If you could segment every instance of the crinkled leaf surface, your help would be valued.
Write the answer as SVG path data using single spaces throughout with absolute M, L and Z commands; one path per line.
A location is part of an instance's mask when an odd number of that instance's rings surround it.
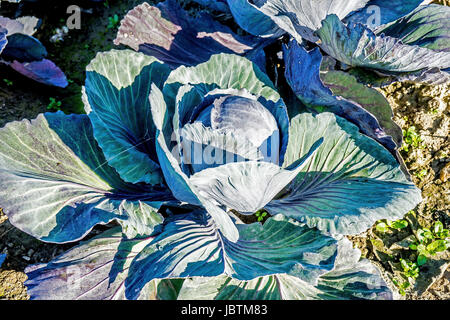
M 256 97 L 261 96 L 267 100 L 278 103 L 278 108 L 284 109 L 281 99 L 268 76 L 261 71 L 259 67 L 247 59 L 235 55 L 222 53 L 222 54 L 213 55 L 208 62 L 192 67 L 186 67 L 182 66 L 172 72 L 166 82 L 163 91 L 165 97 L 171 105 L 175 105 L 175 101 L 178 91 L 182 85 L 189 84 L 197 88 L 198 92 L 204 96 L 215 89 L 233 89 L 240 90 L 244 89 L 249 93 Z
M 320 28 L 322 20 L 329 14 L 334 14 L 342 19 L 351 12 L 364 6 L 369 0 L 356 0 L 352 1 L 338 0 L 260 0 L 251 5 L 250 13 L 245 15 L 249 21 L 255 16 L 259 20 L 259 15 L 254 13 L 255 10 L 258 10 L 273 20 L 277 26 L 287 32 L 299 42 L 304 38 L 310 41 L 316 41 L 317 39 L 313 33 L 316 30 Z M 246 5 L 244 2 L 244 8 L 249 7 L 248 0 Z M 265 30 L 266 22 L 263 26 L 263 30 Z M 243 25 L 241 24 L 238 19 L 238 24 Z M 245 13 L 245 9 L 241 10 Z M 247 24 L 249 22 L 242 22 Z
M 115 43 L 127 45 L 136 50 L 157 58 L 174 68 L 183 65 L 192 66 L 207 61 L 214 54 L 223 53 L 231 53 L 243 55 L 249 54 L 250 59 L 254 58 L 259 62 L 258 55 L 253 50 L 264 52 L 258 48 L 263 44 L 260 39 L 247 36 L 240 36 L 234 33 L 227 27 L 215 21 L 211 16 L 201 11 L 197 17 L 191 17 L 175 0 L 168 0 L 152 7 L 147 3 L 143 3 L 129 12 L 121 23 Z M 260 66 L 265 69 L 265 64 Z
M 353 249 L 350 241 L 344 238 L 338 242 L 338 253 L 333 270 L 327 272 L 319 277 L 317 287 L 296 277 L 286 274 L 279 274 L 257 278 L 250 281 L 242 281 L 230 278 L 224 275 L 212 278 L 196 278 L 186 279 L 178 296 L 178 300 L 207 300 L 211 299 L 222 300 L 334 300 L 360 299 L 381 300 L 392 299 L 392 293 L 380 275 L 379 271 L 366 259 L 360 259 L 360 253 L 358 249 Z
M 43 241 L 63 243 L 78 240 L 88 233 L 94 225 L 107 223 L 113 219 L 132 220 L 136 218 L 139 201 L 163 201 L 173 199 L 166 190 L 133 185 L 123 182 L 115 171 L 107 163 L 93 136 L 93 130 L 87 115 L 74 115 L 66 116 L 62 112 L 41 114 L 33 121 L 11 122 L 0 130 L 0 205 L 8 216 L 11 223 L 23 231 Z M 162 218 L 155 211 L 145 211 L 140 214 L 151 213 L 153 221 L 160 222 Z M 152 232 L 154 225 L 142 226 L 148 234 Z M 130 214 L 126 211 L 131 207 L 135 211 Z
M 161 182 L 161 178 L 155 146 L 155 127 L 152 120 L 150 105 L 148 98 L 152 82 L 161 87 L 169 72 L 169 68 L 153 57 L 129 50 L 112 50 L 105 53 L 99 53 L 87 68 L 87 75 L 85 89 L 86 96 L 85 98 L 86 110 L 93 124 L 95 137 L 103 151 L 109 164 L 114 167 L 123 179 L 128 182 L 135 183 L 144 182 L 150 184 L 157 184 Z
M 65 75 L 58 66 L 57 66 L 51 61 L 47 59 L 42 59 L 44 60 L 29 62 L 22 62 L 14 61 L 9 64 L 13 69 L 23 75 L 36 81 L 47 85 L 51 85 L 63 88 L 67 87 L 68 83 L 67 79 Z
M 264 225 L 257 223 L 249 225 L 238 224 L 240 235 L 238 243 L 231 243 L 218 231 L 212 219 L 203 212 L 195 212 L 187 215 L 177 215 L 170 217 L 166 220 L 161 234 L 155 237 L 137 256 L 130 267 L 130 274 L 125 283 L 127 297 L 131 299 L 138 297 L 144 284 L 152 279 L 203 276 L 217 276 L 223 274 L 241 280 L 250 280 L 256 277 L 279 273 L 289 273 L 298 277 L 309 283 L 315 283 L 318 276 L 332 269 L 337 252 L 336 239 L 322 235 L 317 229 L 310 229 L 280 215 L 273 217 L 266 221 Z
M 334 71 L 320 72 L 322 56 L 318 47 L 308 52 L 295 41 L 291 41 L 288 46 L 284 47 L 286 66 L 285 76 L 295 95 L 304 103 L 321 111 L 330 111 L 348 120 L 358 126 L 362 133 L 378 141 L 393 153 L 402 143 L 402 133 L 400 129 L 392 120 L 392 112 L 388 102 L 382 95 L 375 90 L 358 83 L 354 77 L 344 72 Z
M 430 69 L 435 68 L 444 69 L 450 67 L 450 52 L 438 52 L 415 45 L 408 45 L 404 44 L 398 39 L 387 36 L 378 36 L 368 28 L 361 24 L 346 26 L 342 23 L 336 15 L 330 15 L 322 22 L 322 26 L 316 33 L 320 39 L 320 47 L 327 53 L 336 59 L 351 66 L 359 66 L 393 73 L 418 71 L 424 69 Z
M 366 230 L 380 219 L 396 220 L 414 208 L 421 200 L 420 190 L 407 180 L 393 156 L 374 140 L 359 133 L 358 128 L 349 122 L 330 113 L 326 112 L 317 115 L 301 114 L 291 120 L 289 145 L 286 153 L 284 166 L 288 166 L 304 155 L 318 138 L 323 137 L 324 141 L 315 154 L 311 157 L 283 196 L 269 203 L 266 208 L 269 212 L 280 213 L 332 234 L 357 234 Z
M 404 44 L 415 45 L 437 51 L 441 51 L 450 52 L 450 7 L 434 4 L 426 6 L 422 6 L 418 8 L 411 13 L 386 26 L 381 27 L 375 31 L 378 34 L 382 34 L 400 39 Z
M 8 30 L 8 35 L 10 35 L 18 33 L 26 35 L 31 36 L 35 33 L 40 23 L 40 19 L 32 16 L 26 16 L 20 17 L 16 19 L 12 19 L 5 17 L 0 17 L 0 26 Z
M 127 239 L 123 237 L 120 228 L 113 228 L 96 237 L 73 248 L 49 263 L 29 266 L 25 271 L 29 279 L 25 282 L 31 299 L 48 300 L 121 300 L 126 299 L 125 290 L 125 283 L 131 263 L 136 256 L 153 238 L 147 238 Z M 144 288 L 136 299 L 157 300 L 175 299 L 178 291 L 170 281 L 160 280 L 155 280 L 144 284 Z
M 368 26 L 373 29 L 379 26 L 393 21 L 406 15 L 421 5 L 425 1 L 421 0 L 370 0 L 365 7 L 360 9 L 346 17 L 344 20 L 347 23 L 360 23 Z

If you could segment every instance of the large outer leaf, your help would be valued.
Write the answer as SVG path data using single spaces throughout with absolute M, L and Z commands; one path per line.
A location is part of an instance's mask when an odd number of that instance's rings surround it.
M 157 161 L 154 138 L 155 128 L 151 117 L 150 104 L 148 98 L 152 82 L 161 87 L 169 72 L 169 68 L 154 58 L 129 50 L 112 50 L 105 53 L 99 53 L 87 68 L 85 107 L 94 128 L 94 134 L 110 165 L 115 168 L 124 180 L 133 183 L 145 182 L 151 184 L 161 183 L 161 175 Z
M 252 53 L 251 57 L 255 57 L 253 50 L 263 43 L 260 39 L 235 35 L 231 29 L 215 21 L 211 16 L 204 12 L 199 13 L 198 17 L 191 17 L 175 0 L 168 0 L 153 7 L 146 3 L 141 4 L 129 12 L 121 23 L 115 43 L 128 45 L 135 50 L 154 56 L 174 68 L 184 64 L 190 66 L 207 61 L 211 55 L 224 52 L 245 55 Z
M 265 208 L 270 212 L 284 214 L 327 232 L 343 234 L 358 234 L 368 229 L 379 219 L 395 220 L 400 218 L 421 201 L 420 191 L 411 182 L 407 181 L 398 164 L 391 154 L 375 141 L 359 133 L 357 127 L 345 120 L 330 113 L 322 113 L 317 115 L 301 114 L 291 120 L 290 138 L 284 166 L 289 165 L 304 155 L 318 138 L 323 137 L 324 141 L 314 156 L 310 158 L 302 171 L 290 186 L 285 196 L 268 204 Z
M 135 239 L 131 240 L 123 238 L 119 228 L 113 228 L 96 237 L 73 248 L 49 263 L 45 264 L 32 265 L 25 270 L 29 279 L 25 283 L 28 289 L 27 291 L 31 299 L 48 300 L 121 300 L 126 299 L 125 292 L 125 282 L 132 261 L 136 256 L 153 238 Z M 170 281 L 155 280 L 145 284 L 145 288 L 136 299 L 175 299 L 178 292 Z
M 304 38 L 310 41 L 314 41 L 317 39 L 312 32 L 320 28 L 322 20 L 329 14 L 336 14 L 339 18 L 343 18 L 353 11 L 363 7 L 369 0 L 355 0 L 353 1 L 339 0 L 260 0 L 255 2 L 247 16 L 249 21 L 254 17 L 260 18 L 254 11 L 258 10 L 272 19 L 278 27 L 287 32 L 299 42 Z M 249 7 L 248 0 L 246 5 L 244 2 L 244 8 Z M 238 24 L 243 25 L 241 24 L 238 19 Z
M 32 16 L 26 16 L 20 17 L 16 19 L 12 19 L 5 17 L 0 16 L 0 26 L 8 30 L 8 35 L 10 35 L 18 33 L 26 35 L 31 36 L 35 33 L 40 23 L 40 19 Z
M 321 111 L 330 111 L 348 120 L 358 126 L 361 132 L 383 144 L 387 149 L 394 153 L 396 148 L 402 145 L 402 133 L 400 129 L 392 120 L 392 111 L 386 99 L 375 90 L 358 83 L 354 77 L 346 73 L 335 71 L 330 71 L 321 74 L 320 68 L 323 59 L 318 47 L 308 52 L 294 40 L 284 47 L 286 65 L 285 76 L 295 95 L 305 104 Z
M 412 11 L 423 3 L 423 0 L 370 0 L 365 7 L 347 16 L 344 21 L 347 23 L 361 23 L 371 27 L 372 29 L 379 26 L 393 21 L 404 16 Z M 378 14 L 378 17 L 373 16 Z
M 11 61 L 16 60 L 20 62 L 27 62 L 38 61 L 43 59 L 47 56 L 47 52 L 45 48 L 41 42 L 34 37 L 19 33 L 15 33 L 7 36 L 8 42 L 2 53 L 2 58 L 6 60 Z
M 355 77 L 347 73 L 340 71 L 329 71 L 321 74 L 321 79 L 324 83 L 334 94 L 355 102 L 376 117 L 382 129 L 390 136 L 391 136 L 397 147 L 401 147 L 402 143 L 402 133 L 401 129 L 392 119 L 393 113 L 388 101 L 386 99 L 381 93 L 374 89 L 357 82 Z M 385 142 L 381 138 L 380 143 Z
M 227 0 L 230 10 L 237 24 L 243 29 L 253 35 L 264 37 L 271 37 L 275 38 L 284 34 L 285 30 L 281 29 L 271 18 L 260 10 L 258 5 L 263 1 L 235 0 Z
M 66 77 L 62 70 L 51 61 L 47 59 L 43 59 L 39 61 L 27 62 L 22 62 L 14 61 L 9 64 L 14 70 L 29 78 L 41 83 L 48 85 L 52 85 L 64 88 L 68 86 L 68 82 Z
M 338 253 L 333 270 L 321 275 L 318 279 L 318 285 L 314 286 L 296 277 L 285 274 L 280 274 L 262 277 L 249 281 L 242 281 L 223 276 L 212 278 L 194 278 L 185 280 L 178 296 L 178 300 L 194 300 L 198 299 L 207 300 L 211 299 L 222 300 L 299 300 L 312 299 L 316 300 L 377 299 L 392 299 L 392 293 L 380 275 L 379 271 L 366 259 L 360 260 L 360 250 L 352 248 L 352 243 L 344 238 L 338 242 Z
M 311 157 L 323 141 L 319 138 L 306 155 L 296 162 L 294 167 L 285 170 L 276 165 L 266 162 L 258 162 L 254 161 L 230 163 L 213 168 L 206 169 L 197 173 L 190 177 L 190 182 L 200 191 L 202 196 L 209 199 L 213 199 L 219 204 L 238 211 L 244 214 L 252 214 L 261 209 L 268 203 L 295 178 L 302 169 L 308 158 Z
M 130 267 L 130 275 L 125 283 L 127 296 L 132 299 L 137 297 L 144 284 L 152 279 L 189 277 L 198 276 L 215 276 L 223 274 L 242 280 L 249 280 L 259 276 L 281 273 L 289 273 L 315 285 L 317 277 L 333 267 L 337 248 L 335 239 L 323 235 L 316 229 L 310 229 L 280 215 L 271 218 L 262 225 L 258 223 L 247 225 L 239 224 L 240 238 L 237 243 L 232 243 L 225 239 L 217 229 L 212 219 L 202 212 L 197 212 L 189 214 L 171 217 L 167 219 L 162 233 L 143 249 L 135 259 Z
M 39 115 L 36 120 L 10 123 L 0 130 L 0 205 L 4 210 L 13 225 L 41 240 L 51 242 L 64 242 L 75 241 L 83 237 L 95 224 L 108 222 L 113 219 L 128 220 L 127 225 L 132 225 L 137 215 L 134 208 L 139 205 L 139 200 L 165 201 L 172 198 L 165 190 L 150 189 L 144 186 L 134 186 L 123 182 L 118 175 L 107 163 L 94 138 L 89 119 L 86 115 L 75 115 L 67 116 L 60 112 L 53 114 Z M 154 211 L 147 211 L 140 214 L 150 213 L 158 224 L 162 218 Z M 154 224 L 143 227 L 150 234 L 153 230 Z M 130 207 L 134 212 L 128 214 Z
M 450 51 L 450 6 L 432 5 L 422 6 L 415 10 L 411 13 L 387 26 L 383 26 L 375 31 L 378 34 L 382 34 L 400 39 L 404 44 L 415 45 L 437 51 Z
M 194 67 L 186 67 L 182 66 L 172 72 L 166 82 L 163 90 L 164 96 L 173 106 L 175 103 L 175 98 L 180 87 L 185 84 L 189 84 L 196 87 L 201 94 L 205 95 L 215 89 L 235 89 L 239 90 L 244 89 L 249 93 L 256 97 L 262 96 L 267 100 L 280 104 L 277 108 L 283 108 L 281 99 L 267 75 L 262 72 L 255 64 L 245 58 L 234 55 L 224 53 L 211 56 L 209 61 Z
M 365 26 L 361 24 L 352 25 L 348 27 L 343 24 L 336 15 L 330 15 L 322 22 L 322 26 L 316 33 L 321 40 L 320 47 L 327 53 L 338 60 L 352 66 L 360 66 L 379 70 L 385 72 L 397 73 L 402 72 L 410 72 L 434 68 L 444 69 L 450 67 L 450 52 L 438 52 L 417 46 L 403 44 L 400 40 L 387 36 L 378 36 Z

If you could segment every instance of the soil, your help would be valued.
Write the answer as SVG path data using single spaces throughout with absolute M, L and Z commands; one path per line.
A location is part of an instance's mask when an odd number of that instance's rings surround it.
M 399 277 L 399 259 L 409 257 L 415 254 L 411 250 L 395 249 L 402 240 L 413 235 L 420 226 L 428 227 L 438 220 L 442 222 L 445 228 L 450 228 L 450 142 L 448 136 L 450 124 L 449 106 L 450 94 L 449 86 L 432 86 L 395 83 L 379 91 L 387 97 L 394 110 L 394 121 L 405 130 L 414 126 L 422 139 L 420 146 L 401 153 L 411 174 L 413 180 L 422 191 L 424 200 L 415 210 L 407 215 L 408 227 L 399 231 L 380 233 L 374 227 L 363 234 L 350 238 L 361 250 L 364 256 L 379 266 L 384 276 L 395 291 L 397 291 L 391 280 Z M 42 19 L 42 26 L 35 35 L 47 48 L 50 57 L 67 75 L 70 83 L 66 89 L 60 89 L 39 84 L 21 76 L 5 66 L 0 65 L 0 127 L 10 121 L 36 117 L 39 113 L 46 112 L 51 97 L 62 103 L 61 108 L 65 113 L 84 113 L 81 98 L 81 87 L 84 82 L 86 66 L 98 51 L 106 51 L 114 47 L 112 42 L 117 31 L 117 26 L 108 28 L 109 18 L 117 14 L 120 20 L 127 11 L 143 1 L 124 1 L 112 0 L 106 1 L 109 5 L 87 1 L 60 0 L 55 4 L 51 15 L 47 14 L 48 8 L 31 3 L 24 4 L 19 15 L 33 15 Z M 0 272 L 0 299 L 24 300 L 29 298 L 23 283 L 26 279 L 24 269 L 30 264 L 48 262 L 75 244 L 56 245 L 41 242 L 15 228 L 10 224 L 0 208 L 0 253 L 8 254 Z M 450 299 L 450 255 L 448 251 L 437 255 L 421 267 L 419 278 L 407 291 L 405 296 L 397 295 L 397 299 Z M 71 30 L 61 43 L 53 43 L 49 41 L 56 28 L 62 27 L 68 17 L 65 9 L 74 2 L 83 9 L 81 30 Z M 16 4 L 1 3 L 0 15 L 14 17 L 17 8 Z M 188 4 L 187 0 L 181 3 L 192 11 L 198 10 L 197 6 Z M 98 233 L 99 229 L 94 229 L 93 234 Z M 158 1 L 147 1 L 153 3 Z
M 364 256 L 372 260 L 379 266 L 387 280 L 401 279 L 401 267 L 399 263 L 400 258 L 416 261 L 416 252 L 409 249 L 400 249 L 401 242 L 412 237 L 421 226 L 429 228 L 437 221 L 441 221 L 446 229 L 450 227 L 450 142 L 449 138 L 450 126 L 450 85 L 432 86 L 404 83 L 394 83 L 389 86 L 379 90 L 386 96 L 394 111 L 394 120 L 404 131 L 414 126 L 421 140 L 417 147 L 409 147 L 407 151 L 401 151 L 402 156 L 411 175 L 413 182 L 421 189 L 423 200 L 412 212 L 408 213 L 405 217 L 409 224 L 407 228 L 398 231 L 394 230 L 385 233 L 381 233 L 376 230 L 375 226 L 363 234 L 351 238 L 355 245 L 360 248 Z M 406 292 L 406 296 L 398 296 L 399 299 L 425 299 L 442 300 L 450 299 L 450 252 L 448 250 L 435 256 L 420 268 L 420 274 L 418 278 Z

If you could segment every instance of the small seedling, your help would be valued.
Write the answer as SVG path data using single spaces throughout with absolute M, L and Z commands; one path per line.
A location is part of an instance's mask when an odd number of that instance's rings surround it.
M 107 28 L 110 29 L 114 29 L 119 23 L 119 18 L 117 14 L 116 14 L 112 17 L 108 17 L 109 22 Z
M 427 169 L 423 169 L 415 173 L 415 176 L 421 181 L 423 181 L 424 177 L 426 176 L 428 172 Z
M 410 283 L 407 281 L 398 282 L 400 281 L 394 278 L 393 280 L 392 280 L 395 285 L 399 288 L 399 293 L 403 296 L 407 295 L 406 294 L 406 290 L 409 286 L 410 288 Z
M 430 111 L 430 113 L 434 115 L 438 113 L 439 109 L 437 108 L 432 108 Z
M 418 278 L 419 274 L 419 267 L 417 263 L 405 260 L 406 259 L 400 259 L 400 263 L 403 270 L 404 275 L 408 278 L 415 280 Z
M 450 239 L 449 230 L 444 228 L 443 223 L 437 220 L 434 224 L 432 229 L 426 228 L 417 229 L 416 236 L 417 241 L 411 244 L 410 244 L 409 248 L 412 250 L 417 251 L 418 254 L 417 263 L 419 266 L 425 264 L 427 261 L 428 257 L 432 256 L 439 252 L 442 252 L 450 248 Z
M 5 78 L 4 80 L 3 78 L 3 80 L 7 86 L 12 86 L 13 85 L 13 81 L 10 80 Z
M 403 147 L 400 149 L 406 152 L 409 152 L 410 148 L 412 149 L 421 148 L 423 147 L 422 142 L 423 144 L 423 140 L 422 138 L 417 132 L 415 126 L 411 126 L 406 130 L 402 130 L 403 133 L 404 143 Z
M 382 233 L 388 232 L 390 228 L 391 229 L 400 230 L 405 228 L 408 226 L 408 222 L 405 220 L 390 221 L 384 220 L 382 220 L 376 224 L 376 230 Z
M 260 222 L 262 222 L 267 215 L 267 212 L 265 211 L 259 210 L 261 211 L 256 212 L 255 215 L 257 217 L 257 221 Z
M 53 110 L 57 111 L 61 110 L 60 108 L 62 104 L 61 101 L 57 101 L 55 98 L 51 97 L 49 98 L 50 102 L 47 107 L 47 110 Z

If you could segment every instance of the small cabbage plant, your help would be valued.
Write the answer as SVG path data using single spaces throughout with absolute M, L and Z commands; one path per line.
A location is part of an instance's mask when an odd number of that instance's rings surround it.
M 153 6 L 145 3 L 130 11 L 121 24 L 116 43 L 124 43 L 134 48 L 99 53 L 87 68 L 83 97 L 86 115 L 66 115 L 61 112 L 40 114 L 36 119 L 9 123 L 0 130 L 0 204 L 14 226 L 43 241 L 57 243 L 85 240 L 49 263 L 33 265 L 26 269 L 28 292 L 33 299 L 391 299 L 393 294 L 378 271 L 345 236 L 363 233 L 379 219 L 398 220 L 421 201 L 420 191 L 407 178 L 392 153 L 353 123 L 333 112 L 298 112 L 294 115 L 287 111 L 297 108 L 297 101 L 281 94 L 265 72 L 264 38 L 237 35 L 205 14 L 194 20 L 173 0 Z M 270 216 L 265 222 L 244 223 L 262 209 Z M 86 237 L 94 226 L 108 224 L 107 230 L 95 237 Z M 306 51 L 301 62 L 311 63 L 310 54 Z
M 0 63 L 6 64 L 19 73 L 31 79 L 44 84 L 65 88 L 68 84 L 66 77 L 59 67 L 54 64 L 51 60 L 46 59 L 47 51 L 43 44 L 33 36 L 40 22 L 36 17 L 27 16 L 16 19 L 12 19 L 0 16 Z

